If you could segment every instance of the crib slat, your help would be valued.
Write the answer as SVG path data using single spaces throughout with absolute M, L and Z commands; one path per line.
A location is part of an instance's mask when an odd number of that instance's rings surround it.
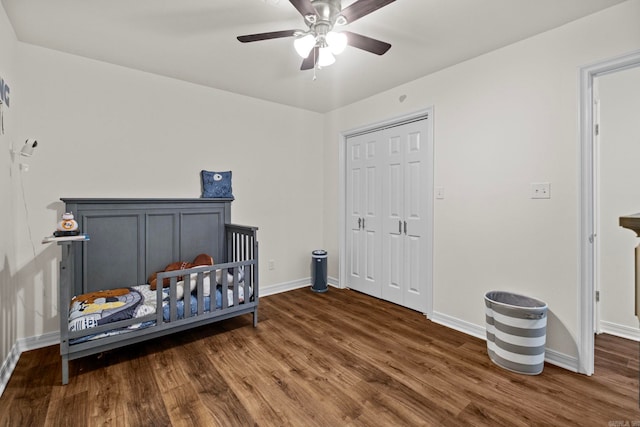
M 234 306 L 238 306 L 239 302 L 239 269 L 237 266 L 233 271 L 233 302 Z
M 210 273 L 209 289 L 210 301 L 210 311 L 212 312 L 218 309 L 217 307 L 216 298 L 216 274 L 217 270 L 212 270 Z
M 221 300 L 222 304 L 221 305 L 222 309 L 224 309 L 228 308 L 228 281 L 227 272 L 224 268 L 221 272 L 222 285 L 221 286 Z
M 176 287 L 177 279 L 174 275 L 174 277 L 170 277 L 169 301 L 170 322 L 176 321 L 177 317 L 177 291 Z
M 197 273 L 196 287 L 197 309 L 197 314 L 201 315 L 205 312 L 204 295 L 204 289 L 203 285 L 204 279 L 204 273 L 200 272 L 202 273 Z
M 251 294 L 250 289 L 252 281 L 252 265 L 248 265 L 245 267 L 244 284 L 243 282 L 244 290 L 244 303 L 250 302 L 251 298 Z

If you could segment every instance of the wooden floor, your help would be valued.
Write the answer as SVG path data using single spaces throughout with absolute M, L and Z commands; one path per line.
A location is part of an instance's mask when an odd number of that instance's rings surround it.
M 418 313 L 350 291 L 333 289 L 321 295 L 302 289 L 263 298 L 260 302 L 260 324 L 253 329 L 250 314 L 206 327 L 70 362 L 70 384 L 61 386 L 61 367 L 57 345 L 23 353 L 0 401 L 0 426 L 165 426 L 335 426 L 352 425 L 375 426 L 527 426 L 531 425 L 578 426 L 638 425 L 638 343 L 603 335 L 596 338 L 596 374 L 589 378 L 547 364 L 541 376 L 529 376 L 512 373 L 493 365 L 487 357 L 486 342 L 432 323 Z

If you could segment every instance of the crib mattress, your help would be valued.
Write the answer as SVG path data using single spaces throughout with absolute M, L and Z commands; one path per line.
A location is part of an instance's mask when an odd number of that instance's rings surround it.
M 72 345 L 87 341 L 125 333 L 155 325 L 156 321 L 147 321 L 90 335 L 90 329 L 119 321 L 144 317 L 156 313 L 157 307 L 157 292 L 147 284 L 137 286 L 100 291 L 79 295 L 73 298 L 69 310 L 69 332 L 86 330 L 88 334 L 68 341 Z M 191 294 L 177 301 L 177 319 L 184 319 L 185 309 L 185 299 L 191 311 L 191 316 L 195 316 L 198 311 L 198 302 L 195 295 Z M 162 302 L 163 318 L 165 322 L 170 322 L 169 289 L 164 288 Z M 215 295 L 215 309 L 222 309 L 222 289 L 218 284 Z M 211 296 L 206 294 L 203 298 L 205 312 L 211 312 Z M 234 300 L 232 288 L 227 288 L 227 306 L 233 306 Z M 244 303 L 244 287 L 241 282 L 238 291 L 239 302 Z

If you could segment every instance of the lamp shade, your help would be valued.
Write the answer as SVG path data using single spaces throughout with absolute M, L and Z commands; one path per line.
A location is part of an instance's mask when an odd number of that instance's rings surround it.
M 323 67 L 331 65 L 335 62 L 335 58 L 332 53 L 330 47 L 324 47 L 319 49 L 318 66 Z
M 343 52 L 347 45 L 348 40 L 346 34 L 339 32 L 330 31 L 326 36 L 326 40 L 329 47 L 334 55 L 337 55 Z
M 299 55 L 303 58 L 308 58 L 309 54 L 315 45 L 316 41 L 314 36 L 310 34 L 306 34 L 305 36 L 299 37 L 294 40 L 294 47 Z

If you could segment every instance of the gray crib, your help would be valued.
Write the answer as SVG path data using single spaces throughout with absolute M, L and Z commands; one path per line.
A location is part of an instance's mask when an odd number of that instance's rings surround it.
M 253 327 L 257 326 L 258 295 L 258 251 L 257 228 L 230 224 L 231 199 L 126 199 L 64 198 L 66 212 L 73 212 L 81 231 L 89 236 L 89 241 L 69 241 L 59 242 L 62 248 L 59 303 L 60 313 L 60 350 L 62 361 L 62 383 L 67 385 L 69 378 L 68 361 L 240 315 L 253 313 Z M 170 263 L 182 260 L 190 260 L 202 253 L 213 256 L 215 265 L 158 273 L 158 284 L 168 278 L 169 287 L 158 286 L 154 292 L 156 311 L 145 316 L 113 322 L 88 329 L 69 331 L 69 304 L 75 295 L 144 284 L 151 273 L 161 271 Z M 183 301 L 179 300 L 178 283 L 187 283 L 193 279 L 194 291 L 184 289 Z M 217 305 L 214 300 L 219 293 L 220 301 Z M 109 335 L 113 330 L 126 332 Z M 221 281 L 212 280 L 217 274 Z M 145 326 L 135 329 L 128 329 L 139 325 Z

